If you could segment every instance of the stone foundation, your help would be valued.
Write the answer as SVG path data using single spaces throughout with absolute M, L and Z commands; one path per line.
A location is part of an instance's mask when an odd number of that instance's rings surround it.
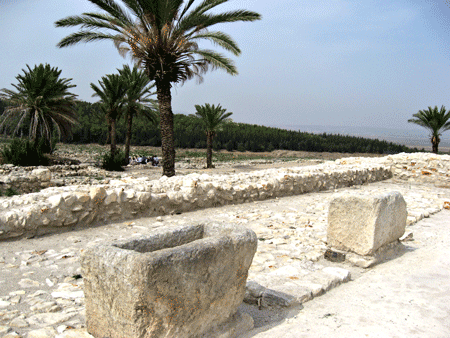
M 227 204 L 248 202 L 364 184 L 392 178 L 390 168 L 378 164 L 372 165 L 360 165 L 356 168 L 332 163 L 326 163 L 321 165 L 284 169 L 273 169 L 230 175 L 221 175 L 193 174 L 169 178 L 164 176 L 157 180 L 149 181 L 144 177 L 131 180 L 112 180 L 106 185 L 88 186 L 78 185 L 56 188 L 48 188 L 36 193 L 4 199 L 0 199 L 0 239 L 24 236 L 34 236 L 59 231 L 62 227 L 71 229 L 97 223 L 168 214 L 186 212 L 202 208 L 214 207 Z

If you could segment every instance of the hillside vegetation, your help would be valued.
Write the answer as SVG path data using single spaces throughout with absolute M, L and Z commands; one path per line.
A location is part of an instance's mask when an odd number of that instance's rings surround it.
M 405 146 L 375 139 L 370 139 L 358 137 L 328 134 L 316 134 L 241 123 L 229 122 L 224 125 L 222 130 L 218 132 L 213 142 L 213 147 L 216 151 L 220 149 L 255 152 L 270 151 L 277 149 L 300 151 L 352 153 L 370 153 L 383 154 L 418 151 L 417 147 L 412 149 Z M 73 135 L 63 142 L 81 144 L 96 143 L 103 144 L 107 143 L 108 128 L 104 115 L 97 104 L 80 101 L 77 104 L 77 112 L 79 123 L 73 129 Z M 175 144 L 177 148 L 206 148 L 206 135 L 197 117 L 180 114 L 174 114 Z M 131 143 L 133 145 L 161 147 L 159 124 L 155 125 L 151 123 L 143 117 L 136 117 L 134 122 Z M 126 127 L 124 119 L 119 119 L 117 127 L 117 143 L 125 143 Z M 21 130 L 22 135 L 27 135 L 27 127 Z M 0 114 L 4 106 L 0 103 Z

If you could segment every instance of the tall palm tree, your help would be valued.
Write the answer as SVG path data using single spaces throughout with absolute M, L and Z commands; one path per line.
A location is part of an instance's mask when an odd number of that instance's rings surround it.
M 431 134 L 432 152 L 438 154 L 438 146 L 440 142 L 441 131 L 445 131 L 450 129 L 450 111 L 446 112 L 446 108 L 442 105 L 440 111 L 436 105 L 433 109 L 429 106 L 427 110 L 419 110 L 418 113 L 414 114 L 415 119 L 409 119 L 408 122 L 417 124 L 430 130 Z
M 64 138 L 71 134 L 71 128 L 73 124 L 77 123 L 75 107 L 76 100 L 75 99 L 76 95 L 70 92 L 69 89 L 77 86 L 69 83 L 73 79 L 60 78 L 61 70 L 48 64 L 40 64 L 32 69 L 27 65 L 28 71 L 23 69 L 22 70 L 24 74 L 20 74 L 16 77 L 18 84 L 11 84 L 17 91 L 6 89 L 0 90 L 0 97 L 7 104 L 0 123 L 0 129 L 6 127 L 14 118 L 19 120 L 12 134 L 16 134 L 25 121 L 30 123 L 29 128 L 29 136 L 30 140 L 35 141 L 43 136 L 50 145 L 53 130 L 56 130 L 59 136 Z
M 194 0 L 115 0 L 89 0 L 103 11 L 99 13 L 85 13 L 80 16 L 73 16 L 62 19 L 55 23 L 57 27 L 81 26 L 81 30 L 66 37 L 58 43 L 59 47 L 71 46 L 78 43 L 109 39 L 113 41 L 120 53 L 124 56 L 129 53 L 134 61 L 144 68 L 150 80 L 155 80 L 160 113 L 163 162 L 163 175 L 171 176 L 175 175 L 175 159 L 173 117 L 171 102 L 171 83 L 181 83 L 196 76 L 201 82 L 202 76 L 209 68 L 220 68 L 232 75 L 238 74 L 236 68 L 231 60 L 212 50 L 199 48 L 199 42 L 207 40 L 238 56 L 241 52 L 236 43 L 229 35 L 219 31 L 208 31 L 209 28 L 217 24 L 240 21 L 252 21 L 260 19 L 260 15 L 254 12 L 243 10 L 230 11 L 224 13 L 210 12 L 219 5 L 228 2 L 228 0 L 203 0 L 194 8 Z
M 118 70 L 120 74 L 123 78 L 126 85 L 125 108 L 125 117 L 127 121 L 127 128 L 125 144 L 125 159 L 128 160 L 130 148 L 132 128 L 132 121 L 134 116 L 139 113 L 145 116 L 152 124 L 156 124 L 157 120 L 157 100 L 149 98 L 156 93 L 151 91 L 155 85 L 149 83 L 151 82 L 143 70 L 139 70 L 135 65 L 132 70 L 128 65 L 124 65 L 122 69 Z
M 195 105 L 196 111 L 195 115 L 201 119 L 204 128 L 206 133 L 207 139 L 207 168 L 213 168 L 212 161 L 212 142 L 213 138 L 220 129 L 221 126 L 233 113 L 230 112 L 226 113 L 226 109 L 223 109 L 220 104 L 217 107 L 213 105 L 212 106 L 207 103 L 203 106 Z
M 126 84 L 121 76 L 117 74 L 109 74 L 101 78 L 99 82 L 100 87 L 91 82 L 90 86 L 96 92 L 91 96 L 96 96 L 100 97 L 100 106 L 103 112 L 104 112 L 110 128 L 110 144 L 111 157 L 116 153 L 116 122 L 118 118 L 124 110 L 124 99 L 126 92 Z

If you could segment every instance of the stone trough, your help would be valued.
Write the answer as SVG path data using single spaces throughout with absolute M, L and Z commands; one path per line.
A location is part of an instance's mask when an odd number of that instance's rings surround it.
M 219 336 L 218 332 L 225 329 L 231 332 L 219 334 L 222 337 L 237 337 L 240 330 L 248 330 L 254 325 L 250 316 L 236 313 L 244 297 L 248 271 L 257 248 L 257 238 L 254 232 L 241 226 L 204 224 L 160 230 L 149 236 L 106 244 L 84 250 L 81 259 L 85 289 L 87 331 L 96 338 L 135 338 L 168 337 L 186 338 Z

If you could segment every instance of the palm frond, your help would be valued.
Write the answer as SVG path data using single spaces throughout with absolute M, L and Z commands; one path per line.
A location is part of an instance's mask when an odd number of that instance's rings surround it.
M 194 40 L 201 39 L 205 39 L 210 40 L 216 44 L 231 52 L 235 55 L 240 55 L 241 51 L 234 40 L 228 35 L 224 33 L 220 32 L 206 32 L 206 33 L 194 35 L 191 39 Z
M 117 39 L 117 35 L 99 33 L 97 32 L 84 31 L 80 31 L 75 33 L 74 33 L 62 39 L 57 45 L 59 47 L 65 47 L 69 46 L 74 45 L 80 42 L 88 42 L 100 40 L 105 40 L 109 39 L 113 41 Z
M 215 68 L 219 68 L 223 69 L 228 73 L 232 75 L 237 75 L 238 73 L 236 68 L 231 60 L 227 58 L 222 55 L 211 50 L 198 50 L 194 53 L 201 56 L 209 63 Z

